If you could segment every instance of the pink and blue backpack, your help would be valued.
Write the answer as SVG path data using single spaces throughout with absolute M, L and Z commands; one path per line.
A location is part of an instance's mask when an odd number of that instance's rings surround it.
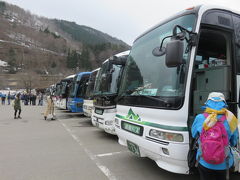
M 201 133 L 200 136 L 200 144 L 201 156 L 207 163 L 214 164 L 220 164 L 224 162 L 224 161 L 227 157 L 228 156 L 227 151 L 229 143 L 228 139 L 228 135 L 223 123 L 226 119 L 226 117 L 224 114 L 216 123 L 215 125 L 208 130 L 206 130 L 203 128 Z M 208 113 L 203 113 L 204 117 L 206 118 L 208 117 Z

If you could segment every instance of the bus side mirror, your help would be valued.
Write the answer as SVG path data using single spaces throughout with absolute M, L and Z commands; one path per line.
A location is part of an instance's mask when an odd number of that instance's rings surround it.
M 176 67 L 184 63 L 183 60 L 183 53 L 184 45 L 182 40 L 177 39 L 173 39 L 167 43 L 166 46 L 166 50 L 165 63 L 167 67 Z
M 118 56 L 113 56 L 109 58 L 111 63 L 113 64 L 120 65 L 124 66 L 126 64 L 127 58 L 129 56 L 124 56 L 116 57 Z

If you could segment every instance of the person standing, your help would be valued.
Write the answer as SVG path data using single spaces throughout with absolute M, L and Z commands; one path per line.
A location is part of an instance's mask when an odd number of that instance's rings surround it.
M 6 95 L 7 94 L 2 94 L 2 98 L 1 96 L 2 100 L 2 105 L 5 105 Z
M 43 106 L 43 101 L 44 97 L 42 92 L 40 95 L 40 105 Z
M 224 95 L 218 92 L 213 92 L 209 94 L 209 95 L 204 107 L 204 113 L 197 115 L 193 123 L 191 131 L 193 138 L 198 138 L 198 142 L 199 146 L 196 157 L 198 170 L 199 170 L 200 178 L 202 180 L 224 180 L 229 179 L 229 170 L 233 165 L 234 161 L 233 156 L 229 149 L 229 145 L 234 146 L 237 144 L 239 136 L 238 131 L 238 120 L 231 111 L 227 110 L 227 106 Z
M 35 106 L 36 104 L 36 98 L 37 98 L 36 94 L 33 94 L 33 100 L 32 105 Z
M 44 119 L 47 120 L 48 115 L 51 114 L 52 116 L 51 120 L 54 120 L 54 115 L 55 117 L 54 110 L 54 103 L 52 97 L 54 96 L 51 95 L 47 97 L 47 108 L 44 114 Z
M 12 104 L 11 103 L 11 95 L 9 91 L 7 98 L 8 102 L 8 105 Z
M 14 119 L 18 119 L 17 118 L 21 119 L 21 115 L 20 117 L 21 111 L 21 105 L 20 98 L 20 94 L 19 92 L 16 96 L 15 100 L 14 101 L 14 105 L 13 106 L 15 111 L 14 114 Z M 18 112 L 18 117 L 17 115 Z
M 40 104 L 41 98 L 40 100 L 41 96 L 41 92 L 39 92 L 39 94 L 37 96 L 38 102 L 38 106 L 40 106 Z

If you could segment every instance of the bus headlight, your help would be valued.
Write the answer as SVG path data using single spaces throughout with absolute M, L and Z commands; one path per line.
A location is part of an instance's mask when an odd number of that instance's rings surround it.
M 183 142 L 184 140 L 183 135 L 181 134 L 175 133 L 165 132 L 153 129 L 151 129 L 149 133 L 149 136 L 157 138 L 163 140 L 172 141 L 179 142 Z
M 104 112 L 107 113 L 116 113 L 116 108 L 112 109 L 105 109 Z
M 112 125 L 113 123 L 113 121 L 105 121 L 105 125 Z

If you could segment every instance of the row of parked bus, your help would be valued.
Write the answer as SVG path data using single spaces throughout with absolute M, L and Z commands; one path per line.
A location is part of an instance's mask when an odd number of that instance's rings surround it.
M 154 160 L 158 166 L 168 171 L 176 173 L 187 174 L 192 172 L 191 157 L 194 152 L 191 148 L 194 142 L 191 136 L 191 127 L 195 116 L 202 112 L 202 108 L 210 92 L 222 92 L 225 96 L 229 108 L 234 114 L 239 116 L 240 72 L 240 14 L 221 7 L 203 5 L 187 9 L 169 18 L 145 32 L 134 41 L 131 51 L 115 55 L 104 61 L 101 67 L 91 72 L 82 72 L 76 75 L 69 76 L 56 85 L 56 103 L 59 108 L 68 109 L 73 112 L 80 112 L 90 117 L 93 125 L 102 129 L 108 133 L 117 135 L 119 144 L 126 146 L 136 155 L 140 157 L 148 157 Z
M 77 74 L 68 76 L 55 85 L 54 98 L 55 96 L 55 106 L 61 109 L 65 109 L 75 113 L 81 113 L 88 117 L 91 117 L 93 125 L 98 127 L 104 130 L 108 133 L 116 135 L 115 130 L 115 125 L 116 105 L 120 83 L 125 65 L 129 52 L 128 50 L 124 52 L 120 53 L 113 56 L 103 62 L 101 67 L 96 69 L 91 72 L 81 72 Z

